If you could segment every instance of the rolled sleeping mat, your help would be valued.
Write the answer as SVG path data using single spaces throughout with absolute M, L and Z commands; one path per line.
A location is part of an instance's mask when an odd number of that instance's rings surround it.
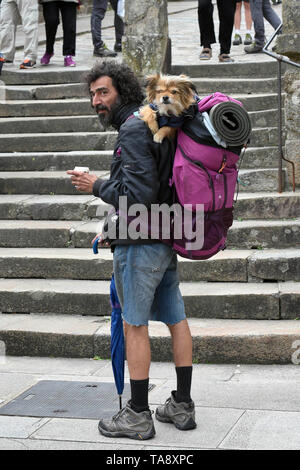
M 240 105 L 234 102 L 226 101 L 227 102 L 222 102 L 212 107 L 209 113 L 210 120 L 218 135 L 225 141 L 228 146 L 236 146 L 245 145 L 249 140 L 252 128 L 250 118 L 248 112 Z

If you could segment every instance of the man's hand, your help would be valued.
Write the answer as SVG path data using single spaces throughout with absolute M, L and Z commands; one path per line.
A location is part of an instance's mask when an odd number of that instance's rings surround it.
M 98 248 L 105 247 L 110 247 L 110 242 L 105 239 L 103 239 L 102 233 L 99 233 L 99 234 L 95 236 L 91 243 L 93 245 L 97 238 L 98 238 Z
M 95 175 L 86 173 L 78 171 L 73 170 L 69 170 L 68 169 L 67 174 L 71 175 L 71 181 L 75 188 L 82 192 L 89 193 L 93 193 L 93 186 L 94 182 L 99 178 Z

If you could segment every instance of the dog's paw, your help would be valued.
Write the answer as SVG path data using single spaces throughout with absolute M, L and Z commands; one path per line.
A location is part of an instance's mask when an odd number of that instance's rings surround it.
M 154 142 L 158 143 L 162 143 L 162 142 L 164 138 L 164 136 L 163 136 L 158 132 L 155 134 L 154 134 L 153 138 Z

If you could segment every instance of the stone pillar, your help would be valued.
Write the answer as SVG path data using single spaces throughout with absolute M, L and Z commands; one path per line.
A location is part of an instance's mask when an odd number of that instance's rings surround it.
M 299 72 L 290 70 L 285 73 L 284 80 L 284 86 L 286 94 L 285 103 L 285 109 L 286 137 L 285 150 L 286 158 L 294 163 L 295 171 L 295 179 L 296 187 L 300 189 L 300 69 L 295 69 Z M 290 184 L 292 184 L 292 165 L 287 162 L 288 175 Z
M 300 9 L 299 0 L 285 0 L 282 4 L 282 16 L 283 24 L 282 33 L 277 39 L 277 43 L 278 50 L 288 56 L 292 61 L 300 62 Z
M 159 72 L 168 73 L 171 65 L 171 44 L 168 35 L 168 25 L 167 0 L 125 0 L 125 32 L 122 44 L 123 59 L 134 71 L 141 78 L 150 73 Z
M 300 68 L 288 66 L 284 78 L 284 88 L 286 93 L 285 104 L 285 119 L 287 135 L 286 140 L 286 158 L 294 162 L 296 178 L 296 187 L 300 188 Z M 291 60 L 300 64 L 300 15 L 299 0 L 285 0 L 282 7 L 283 25 L 282 34 L 278 36 L 276 45 L 278 53 L 289 57 Z M 292 166 L 287 164 L 289 178 L 289 182 L 292 183 Z

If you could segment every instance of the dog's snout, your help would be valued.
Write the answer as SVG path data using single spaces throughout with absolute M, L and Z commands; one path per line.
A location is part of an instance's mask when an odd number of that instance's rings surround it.
M 162 97 L 163 103 L 168 104 L 170 101 L 169 96 L 166 95 Z

